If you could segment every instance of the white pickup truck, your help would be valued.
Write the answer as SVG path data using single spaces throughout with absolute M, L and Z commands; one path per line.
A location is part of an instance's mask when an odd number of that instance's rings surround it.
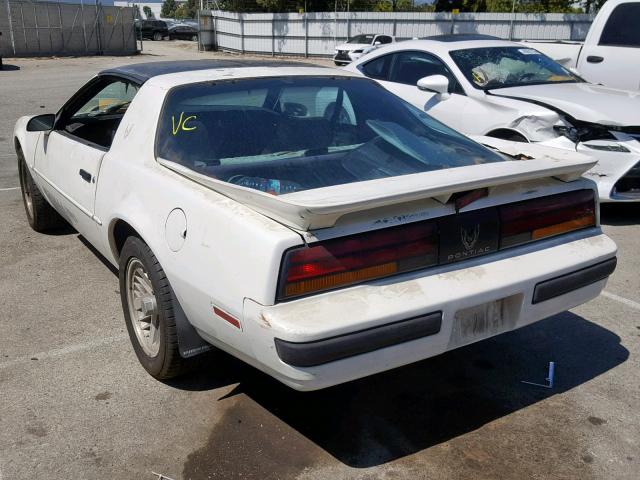
M 574 69 L 589 82 L 627 90 L 640 90 L 640 5 L 640 0 L 609 0 L 604 5 L 595 18 L 589 30 L 585 42 L 527 42 L 535 48 L 568 68 Z

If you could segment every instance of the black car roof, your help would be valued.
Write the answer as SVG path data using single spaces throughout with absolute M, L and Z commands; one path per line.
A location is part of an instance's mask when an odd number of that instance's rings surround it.
M 489 35 L 477 34 L 445 34 L 441 35 L 438 35 L 421 38 L 424 40 L 431 40 L 443 42 L 473 41 L 474 40 L 502 40 L 498 37 Z
M 151 78 L 160 75 L 200 70 L 227 68 L 258 67 L 286 67 L 299 66 L 303 67 L 316 66 L 299 62 L 287 61 L 259 60 L 242 60 L 213 59 L 205 60 L 165 61 L 133 64 L 100 71 L 99 75 L 115 75 L 124 77 L 132 80 L 138 83 L 144 83 Z

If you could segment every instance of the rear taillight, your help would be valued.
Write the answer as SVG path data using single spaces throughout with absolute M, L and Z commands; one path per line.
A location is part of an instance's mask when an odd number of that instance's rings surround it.
M 505 205 L 499 207 L 501 227 L 501 241 L 500 248 L 505 248 L 596 225 L 596 211 L 595 196 L 593 190 L 581 190 Z
M 438 254 L 438 240 L 436 223 L 428 222 L 417 223 L 344 237 L 314 245 L 296 248 L 286 252 L 283 262 L 280 277 L 279 299 L 286 299 L 331 289 L 369 280 L 418 269 L 437 264 Z
M 291 249 L 285 253 L 281 267 L 278 291 L 278 300 L 284 300 L 437 265 L 439 261 L 439 251 L 450 253 L 447 257 L 471 258 L 488 253 L 596 225 L 596 203 L 594 190 L 579 190 L 515 203 L 466 212 L 464 222 L 458 222 L 456 218 L 446 217 L 339 238 Z M 492 239 L 496 246 L 490 248 L 486 246 L 488 239 Z M 500 219 L 487 223 L 486 218 Z M 453 222 L 457 228 L 450 228 Z M 449 263 L 445 258 L 441 263 Z

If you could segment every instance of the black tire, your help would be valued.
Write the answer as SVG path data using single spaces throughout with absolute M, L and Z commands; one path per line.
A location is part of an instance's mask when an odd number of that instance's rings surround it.
M 153 40 L 156 41 L 161 41 L 163 38 L 162 34 L 159 32 L 155 32 L 153 35 Z
M 119 277 L 121 300 L 128 333 L 135 352 L 142 366 L 150 375 L 159 380 L 171 379 L 184 373 L 188 370 L 187 361 L 180 356 L 179 349 L 171 286 L 159 262 L 147 244 L 137 237 L 129 237 L 125 242 L 120 255 L 119 266 Z M 126 279 L 129 263 L 136 259 L 142 263 L 152 285 L 157 304 L 158 325 L 160 344 L 157 355 L 149 356 L 144 350 L 137 336 L 130 313 L 127 281 Z
M 334 61 L 334 64 L 337 66 L 342 66 L 342 63 L 337 61 Z
M 68 224 L 49 203 L 44 197 L 36 185 L 26 164 L 21 148 L 18 146 L 16 150 L 18 162 L 19 177 L 24 207 L 28 222 L 32 229 L 41 233 L 61 229 Z

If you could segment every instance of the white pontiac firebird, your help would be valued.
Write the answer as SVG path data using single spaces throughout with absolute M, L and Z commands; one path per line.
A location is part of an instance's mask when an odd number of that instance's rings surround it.
M 118 270 L 125 321 L 136 354 L 147 372 L 161 380 L 181 373 L 191 357 L 215 345 L 299 390 L 318 389 L 407 364 L 531 323 L 586 302 L 599 294 L 616 264 L 616 246 L 600 229 L 596 184 L 580 175 L 594 164 L 578 154 L 513 161 L 468 139 L 397 98 L 374 82 L 343 71 L 326 68 L 228 61 L 146 63 L 103 71 L 71 97 L 57 114 L 19 118 L 14 131 L 25 210 L 31 227 L 42 232 L 68 222 Z
M 421 40 L 400 42 L 381 47 L 349 65 L 346 69 L 377 80 L 387 89 L 451 127 L 468 135 L 481 135 L 522 142 L 531 142 L 586 154 L 598 160 L 598 164 L 586 174 L 598 184 L 600 200 L 604 202 L 640 202 L 640 93 L 614 89 L 588 83 L 559 64 L 529 46 L 482 35 L 440 35 Z

